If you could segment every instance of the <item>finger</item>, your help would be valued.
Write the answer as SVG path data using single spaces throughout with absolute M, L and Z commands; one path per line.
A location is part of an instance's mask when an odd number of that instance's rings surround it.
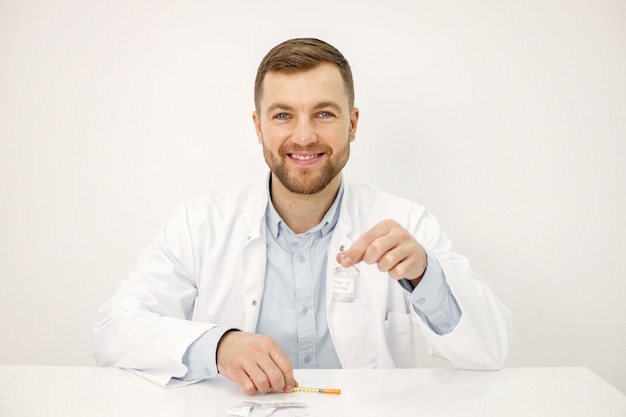
M 378 264 L 378 267 L 381 271 L 385 272 L 393 266 L 397 262 L 400 251 L 398 251 L 398 246 L 399 242 L 392 237 L 390 233 L 377 238 L 370 243 L 362 257 L 364 262 L 371 265 L 374 264 Z M 388 263 L 390 263 L 395 260 L 395 263 L 391 264 L 386 268 L 381 268 L 380 262 L 384 260 Z
M 398 280 L 404 278 L 411 280 L 419 278 L 423 275 L 427 265 L 426 256 L 422 248 L 423 257 L 420 255 L 419 248 L 417 252 L 410 252 L 405 256 L 391 268 L 389 269 L 388 274 L 391 278 Z
M 296 384 L 293 374 L 293 367 L 291 361 L 278 345 L 274 344 L 268 351 L 268 356 L 264 358 L 260 358 L 258 362 L 260 367 L 267 377 L 271 390 L 278 392 L 291 392 Z
M 271 386 L 267 375 L 265 371 L 256 363 L 245 370 L 249 376 L 249 380 L 255 385 L 255 390 L 263 394 L 270 392 Z
M 418 243 L 412 236 L 403 230 L 399 231 L 397 229 L 389 232 L 389 234 L 374 241 L 368 250 L 377 251 L 374 255 L 377 259 L 378 267 L 381 272 L 387 272 L 395 268 L 399 263 L 409 261 L 411 262 L 404 267 L 416 265 L 419 260 L 419 253 L 424 251 Z M 366 252 L 366 259 L 368 255 Z
M 263 375 L 267 385 L 268 390 L 276 392 L 283 392 L 285 385 L 285 378 L 281 370 L 272 359 L 268 357 L 266 360 L 262 360 L 258 364 L 264 375 Z M 265 385 L 262 387 L 265 388 Z
M 409 271 L 415 269 L 407 258 L 393 265 L 393 268 L 389 269 L 387 272 L 390 278 L 397 280 L 405 278 L 414 274 L 409 274 Z
M 256 365 L 251 372 L 256 372 L 256 368 L 260 369 L 264 375 L 256 375 L 252 374 L 255 384 L 260 392 L 264 393 L 269 391 L 282 392 L 282 391 L 291 392 L 295 382 L 293 376 L 293 368 L 290 359 L 273 339 L 269 338 L 263 338 L 262 349 L 257 352 L 253 357 Z
M 293 372 L 293 366 L 290 359 L 286 355 L 282 350 L 270 352 L 270 356 L 279 369 L 281 373 L 283 380 L 283 386 L 281 389 L 285 392 L 292 392 L 294 387 L 298 386 L 298 384 L 294 377 Z
M 378 238 L 387 234 L 392 226 L 392 221 L 384 221 L 379 223 L 364 233 L 352 244 L 350 248 L 345 251 L 338 254 L 337 256 L 337 260 L 343 267 L 349 267 L 362 261 L 369 246 Z
M 247 395 L 251 395 L 256 394 L 257 388 L 252 379 L 246 372 L 242 369 L 237 372 L 229 377 L 229 378 L 237 384 L 241 391 Z
M 405 260 L 408 255 L 403 249 L 398 246 L 389 249 L 383 253 L 377 256 L 377 266 L 380 272 L 389 272 L 398 266 L 398 265 Z

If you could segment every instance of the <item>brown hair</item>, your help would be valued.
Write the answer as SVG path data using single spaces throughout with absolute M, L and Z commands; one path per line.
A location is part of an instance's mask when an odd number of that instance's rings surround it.
M 272 71 L 285 72 L 294 72 L 314 68 L 323 63 L 336 64 L 340 71 L 348 97 L 350 109 L 354 106 L 354 87 L 351 69 L 348 62 L 338 49 L 325 42 L 314 38 L 296 38 L 281 43 L 273 48 L 265 55 L 258 68 L 255 82 L 254 93 L 255 106 L 258 112 L 262 93 L 264 78 L 267 73 Z

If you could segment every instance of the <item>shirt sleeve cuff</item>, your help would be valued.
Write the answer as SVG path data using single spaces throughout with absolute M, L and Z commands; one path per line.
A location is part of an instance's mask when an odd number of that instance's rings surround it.
M 199 381 L 217 376 L 218 373 L 216 361 L 216 354 L 217 346 L 222 336 L 231 329 L 226 327 L 217 326 L 207 331 L 189 346 L 182 359 L 183 364 L 188 368 L 187 373 L 180 379 L 184 381 Z
M 434 332 L 440 335 L 446 334 L 452 331 L 460 321 L 461 311 L 456 300 L 451 292 L 442 269 L 436 258 L 426 250 L 427 258 L 427 268 L 422 278 L 417 286 L 414 288 L 410 281 L 405 279 L 400 281 L 400 285 L 406 290 L 410 292 L 409 299 L 415 311 L 429 326 Z

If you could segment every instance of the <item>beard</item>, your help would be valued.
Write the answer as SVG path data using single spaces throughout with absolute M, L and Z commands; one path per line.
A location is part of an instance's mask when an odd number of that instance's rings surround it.
M 346 164 L 350 153 L 350 142 L 340 149 L 335 153 L 328 146 L 312 145 L 307 147 L 291 146 L 288 149 L 283 146 L 279 147 L 278 155 L 274 155 L 263 143 L 263 151 L 265 160 L 271 171 L 287 190 L 294 193 L 311 195 L 322 191 L 339 174 Z M 316 153 L 324 153 L 327 159 L 323 166 L 307 167 L 303 167 L 289 166 L 288 158 L 288 154 L 298 151 L 306 151 Z

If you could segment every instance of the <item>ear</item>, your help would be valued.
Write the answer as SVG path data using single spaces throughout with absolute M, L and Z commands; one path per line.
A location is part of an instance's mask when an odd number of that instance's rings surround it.
M 255 130 L 257 135 L 257 139 L 260 145 L 261 143 L 262 145 L 263 139 L 261 130 L 261 126 L 260 117 L 255 109 L 252 114 L 253 122 L 255 126 Z
M 352 110 L 350 119 L 349 134 L 349 138 L 350 142 L 354 141 L 356 137 L 356 132 L 358 123 L 359 115 L 359 110 L 356 106 Z

